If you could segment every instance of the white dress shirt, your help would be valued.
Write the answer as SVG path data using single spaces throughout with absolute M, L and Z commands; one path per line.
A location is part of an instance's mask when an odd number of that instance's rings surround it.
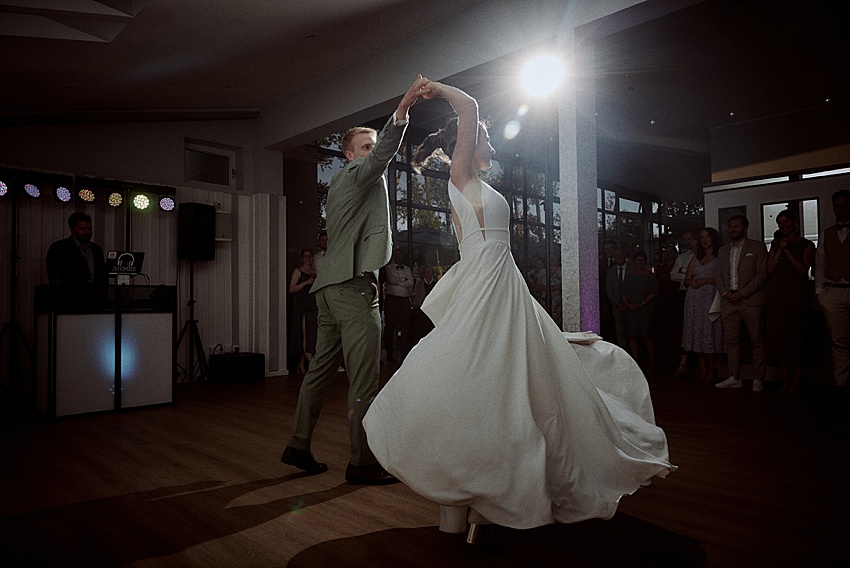
M 730 243 L 730 275 L 729 284 L 730 290 L 738 291 L 738 268 L 745 240 L 745 239 L 738 244 Z
M 386 266 L 386 274 L 385 293 L 386 295 L 402 297 L 411 297 L 412 295 L 415 282 L 411 268 L 405 265 L 391 263 Z
M 674 263 L 671 269 L 670 276 L 671 280 L 679 283 L 679 290 L 687 290 L 683 283 L 685 278 L 688 266 L 695 253 L 688 249 L 687 251 L 680 253 Z
M 815 279 L 815 290 L 817 294 L 819 294 L 826 280 L 825 275 L 825 261 L 826 263 L 824 247 L 824 236 L 823 231 L 819 236 L 818 246 L 816 252 Z M 844 228 L 836 232 L 842 245 L 850 233 L 850 229 Z M 838 283 L 848 283 L 843 277 Z

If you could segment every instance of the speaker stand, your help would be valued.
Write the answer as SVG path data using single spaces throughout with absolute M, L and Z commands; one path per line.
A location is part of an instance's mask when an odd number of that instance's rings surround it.
M 16 189 L 11 189 L 12 202 L 9 285 L 9 320 L 3 324 L 2 331 L 0 331 L 0 345 L 4 344 L 4 339 L 8 339 L 8 373 L 7 382 L 3 391 L 3 403 L 11 406 L 18 401 L 16 397 L 24 395 L 21 391 L 23 384 L 23 367 L 21 361 L 21 346 L 26 352 L 32 365 L 35 361 L 35 354 L 24 336 L 17 318 L 18 270 L 19 255 L 18 246 L 18 198 Z M 5 357 L 0 356 L 0 361 Z
M 185 378 L 182 382 L 187 382 L 199 380 L 206 381 L 208 377 L 208 369 L 206 357 L 198 328 L 198 323 L 194 316 L 194 259 L 190 259 L 189 299 L 188 303 L 189 317 L 184 324 L 177 341 L 175 351 L 178 351 L 184 337 L 188 337 L 189 345 L 189 365 L 183 369 L 178 363 L 179 374 Z M 195 358 L 197 356 L 197 369 Z

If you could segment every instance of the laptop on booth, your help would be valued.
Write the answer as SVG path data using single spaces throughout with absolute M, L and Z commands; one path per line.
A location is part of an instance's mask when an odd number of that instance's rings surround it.
M 135 276 L 141 274 L 145 253 L 143 252 L 110 250 L 107 253 L 105 261 L 108 276 L 117 277 L 117 284 L 130 284 L 130 280 Z

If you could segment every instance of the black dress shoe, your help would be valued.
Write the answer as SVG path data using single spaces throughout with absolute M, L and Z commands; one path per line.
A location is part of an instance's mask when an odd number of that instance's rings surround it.
M 366 466 L 355 466 L 349 463 L 346 469 L 345 478 L 348 483 L 353 484 L 376 485 L 386 485 L 396 483 L 401 481 L 389 473 L 378 463 Z
M 327 464 L 316 461 L 312 453 L 287 446 L 285 449 L 281 458 L 281 462 L 296 467 L 305 471 L 310 475 L 314 475 L 322 473 L 328 470 Z

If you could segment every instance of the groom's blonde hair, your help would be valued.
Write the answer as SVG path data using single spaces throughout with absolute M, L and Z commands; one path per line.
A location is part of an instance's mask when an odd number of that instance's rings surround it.
M 340 144 L 343 153 L 352 150 L 352 142 L 355 136 L 362 133 L 378 134 L 376 130 L 372 128 L 361 126 L 350 128 L 344 132 Z

